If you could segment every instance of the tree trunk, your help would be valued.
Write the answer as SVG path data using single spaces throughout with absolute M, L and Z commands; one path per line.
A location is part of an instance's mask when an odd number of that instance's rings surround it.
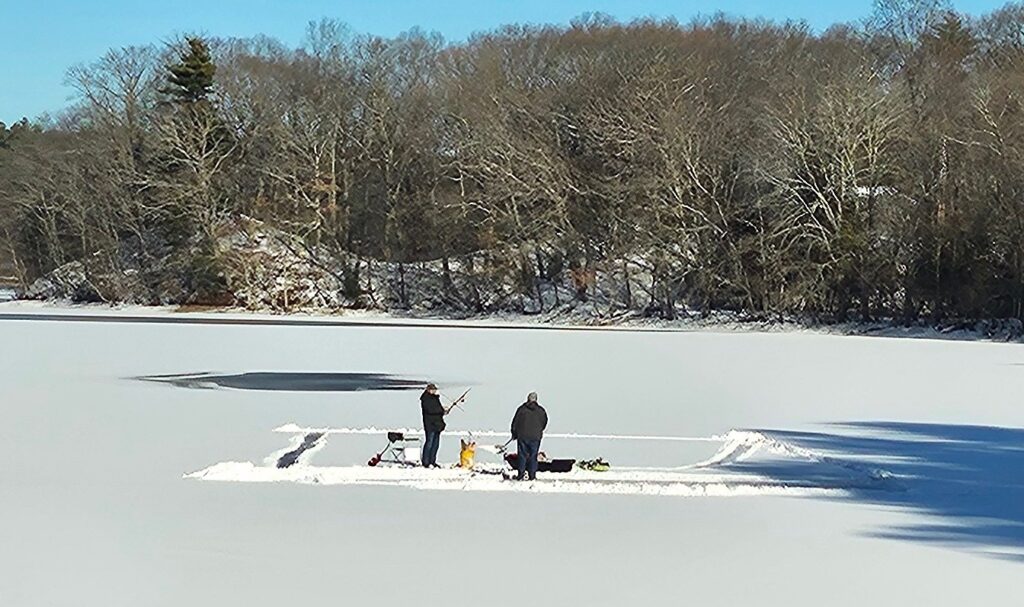
M 406 273 L 404 263 L 398 263 L 399 283 L 399 292 L 400 304 L 405 310 L 410 308 L 407 291 L 405 275 Z

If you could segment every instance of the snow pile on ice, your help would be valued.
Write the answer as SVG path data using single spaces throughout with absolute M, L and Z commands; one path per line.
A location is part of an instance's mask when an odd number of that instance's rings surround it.
M 600 473 L 577 470 L 564 474 L 539 473 L 537 482 L 508 482 L 495 470 L 488 473 L 469 471 L 456 468 L 436 470 L 408 467 L 325 467 L 298 465 L 283 469 L 255 465 L 250 462 L 224 462 L 185 476 L 197 480 L 260 483 L 284 482 L 325 485 L 368 485 L 401 487 L 426 490 L 467 491 L 510 491 L 539 493 L 636 495 L 694 497 L 762 496 L 780 495 L 803 496 L 835 494 L 840 490 L 833 487 L 821 487 L 796 483 L 781 483 L 765 478 L 712 474 L 691 474 L 657 471 L 612 471 Z
M 273 429 L 274 432 L 294 434 L 307 434 L 313 432 L 322 433 L 326 435 L 342 434 L 355 435 L 385 435 L 389 432 L 397 432 L 408 435 L 417 436 L 423 436 L 423 429 L 409 428 L 389 428 L 385 429 L 373 427 L 355 428 L 303 427 L 293 423 L 288 423 Z M 553 433 L 547 432 L 543 435 L 547 438 L 568 439 L 612 440 L 641 441 L 698 442 L 721 442 L 721 437 L 696 437 L 649 435 L 618 435 L 575 433 Z M 444 436 L 506 438 L 510 435 L 508 431 L 484 430 L 447 430 L 442 433 Z
M 722 438 L 724 445 L 715 455 L 703 462 L 696 464 L 694 468 L 722 467 L 747 461 L 759 455 L 765 455 L 776 458 L 780 457 L 793 459 L 820 466 L 839 469 L 847 471 L 853 479 L 886 480 L 893 478 L 892 474 L 886 470 L 865 466 L 853 461 L 823 454 L 783 441 L 763 432 L 732 430 Z

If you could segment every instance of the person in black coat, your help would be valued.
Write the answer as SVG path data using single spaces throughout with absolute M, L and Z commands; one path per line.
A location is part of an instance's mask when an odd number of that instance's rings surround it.
M 548 417 L 546 411 L 538 402 L 538 394 L 532 391 L 528 396 L 527 401 L 518 408 L 512 421 L 511 428 L 512 438 L 517 441 L 517 480 L 523 480 L 527 472 L 530 480 L 535 480 L 538 466 L 538 457 L 543 434 L 548 422 Z
M 429 383 L 420 398 L 425 438 L 421 455 L 421 462 L 424 467 L 438 467 L 436 460 L 441 434 L 446 427 L 444 417 L 448 412 L 441 403 L 436 384 Z

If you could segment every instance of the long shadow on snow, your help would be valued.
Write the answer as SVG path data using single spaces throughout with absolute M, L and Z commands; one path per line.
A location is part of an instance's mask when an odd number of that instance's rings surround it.
M 904 491 L 879 491 L 869 487 L 850 487 L 848 500 L 915 511 L 935 517 L 931 522 L 893 527 L 869 533 L 874 537 L 915 541 L 962 548 L 1024 563 L 1024 429 L 984 426 L 888 422 L 861 422 L 835 425 L 844 429 L 842 434 L 782 431 L 765 431 L 774 438 L 820 452 L 828 452 L 870 467 L 884 469 L 903 478 Z M 731 467 L 794 483 L 806 482 L 812 469 L 804 462 L 769 461 L 737 463 Z

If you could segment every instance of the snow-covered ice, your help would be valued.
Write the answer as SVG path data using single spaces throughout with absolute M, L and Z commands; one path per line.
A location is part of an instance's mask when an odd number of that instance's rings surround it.
M 532 605 L 618 605 L 646 601 L 708 605 L 962 605 L 1015 603 L 1024 563 L 1024 349 L 1014 344 L 830 336 L 812 333 L 652 332 L 553 330 L 507 331 L 500 327 L 443 323 L 403 327 L 385 321 L 347 327 L 319 321 L 288 325 L 260 316 L 261 324 L 197 324 L 164 322 L 192 317 L 163 311 L 88 309 L 88 315 L 128 317 L 131 322 L 61 322 L 59 309 L 1 305 L 0 439 L 6 450 L 0 473 L 0 606 L 279 605 L 295 602 Z M 479 442 L 502 443 L 511 413 L 530 389 L 538 391 L 553 420 L 543 449 L 554 457 L 607 458 L 611 472 L 544 476 L 536 483 L 512 484 L 495 475 L 364 466 L 386 444 L 382 429 L 418 428 L 417 391 L 351 389 L 354 375 L 437 381 L 448 394 L 473 386 L 466 408 L 452 414 L 439 459 L 455 462 L 459 437 L 471 430 Z M 313 430 L 326 434 L 286 469 L 273 465 Z M 153 381 L 170 375 L 218 381 Z M 498 460 L 483 449 L 476 456 L 483 465 Z M 7 312 L 47 317 L 2 319 Z

